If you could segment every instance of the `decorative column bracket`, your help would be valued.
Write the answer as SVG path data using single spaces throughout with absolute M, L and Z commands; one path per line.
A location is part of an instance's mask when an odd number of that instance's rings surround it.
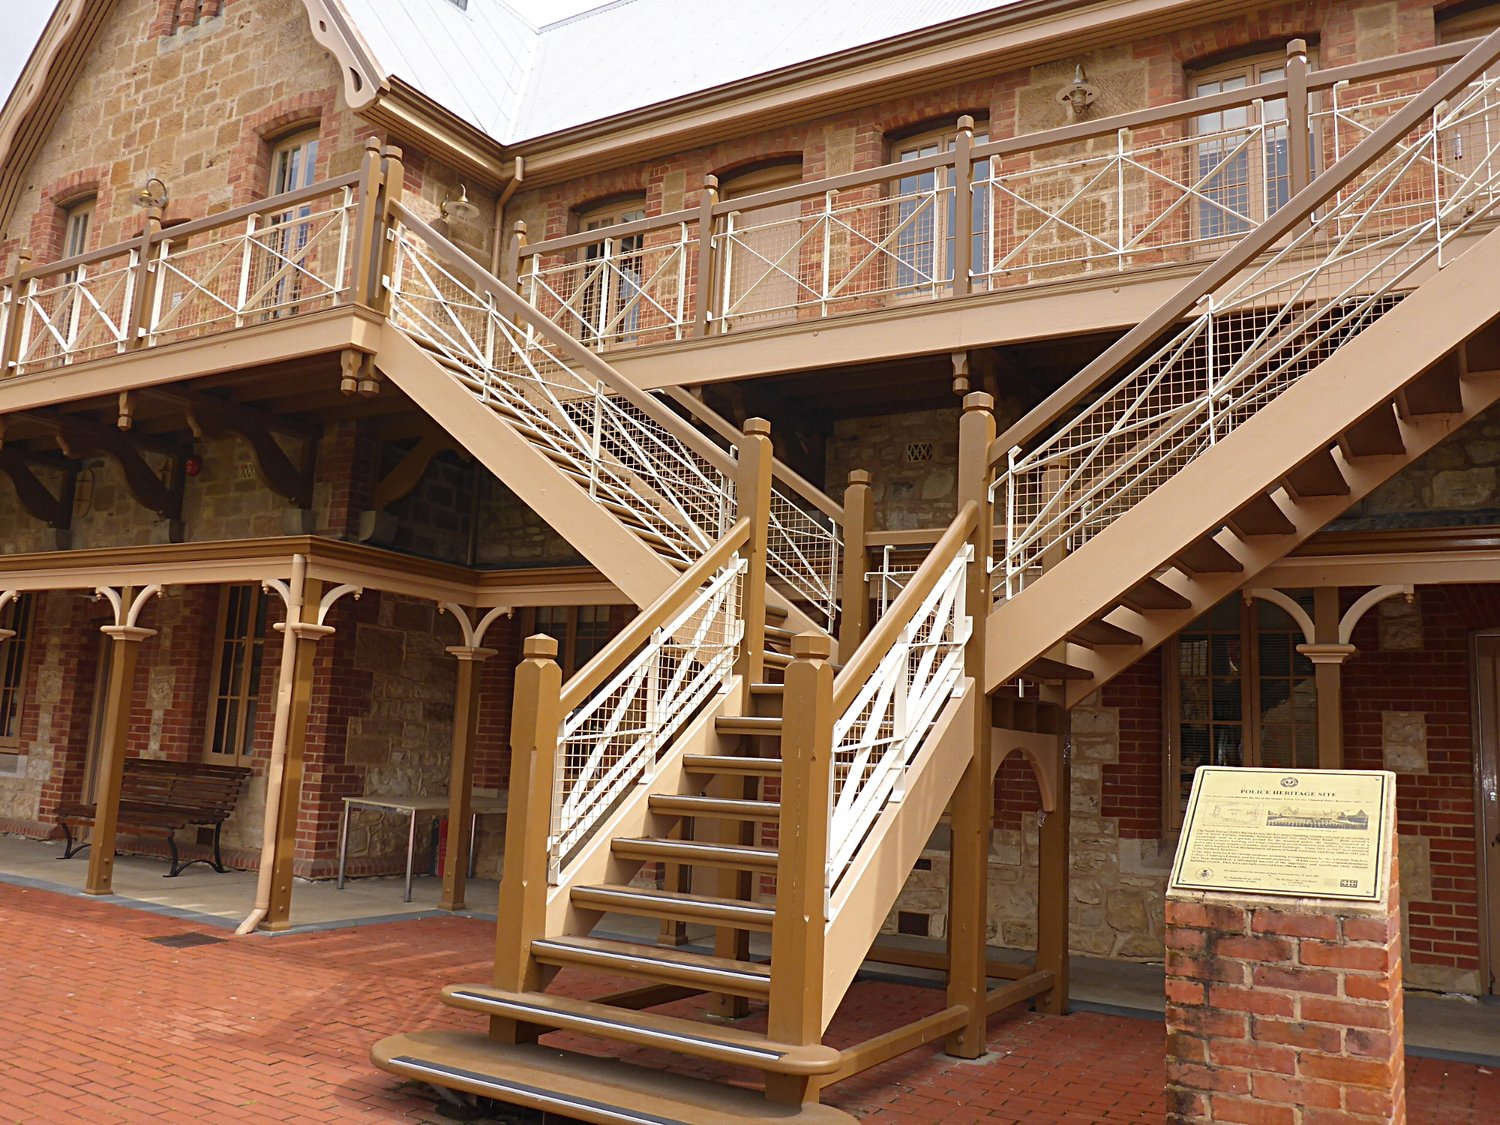
M 58 459 L 51 461 L 25 453 L 11 446 L 0 446 L 0 472 L 11 479 L 22 507 L 34 518 L 59 531 L 67 531 L 71 526 L 75 486 L 81 464 L 75 460 Z M 56 469 L 64 475 L 56 494 L 37 477 L 33 465 Z
M 183 490 L 182 451 L 175 446 L 134 436 L 117 429 L 70 417 L 65 419 L 41 412 L 20 412 L 13 417 L 37 424 L 53 434 L 62 455 L 72 461 L 90 454 L 110 456 L 119 464 L 131 493 L 137 501 L 163 519 L 176 521 L 181 519 Z M 141 450 L 149 450 L 173 459 L 173 468 L 168 481 L 164 482 L 156 469 L 145 460 Z

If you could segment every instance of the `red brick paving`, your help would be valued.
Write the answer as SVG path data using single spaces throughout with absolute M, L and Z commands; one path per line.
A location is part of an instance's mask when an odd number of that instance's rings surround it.
M 440 985 L 486 977 L 493 927 L 474 920 L 439 918 L 274 938 L 237 939 L 186 949 L 165 948 L 146 939 L 188 933 L 226 938 L 227 932 L 103 903 L 0 885 L 0 1046 L 0 1121 L 8 1123 L 241 1122 L 287 1125 L 351 1121 L 438 1122 L 433 1095 L 371 1068 L 366 1058 L 370 1044 L 387 1033 L 433 1026 L 475 1028 L 477 1020 L 438 1003 Z M 1015 1123 L 1159 1121 L 1162 1117 L 1163 1031 L 1159 1022 L 1088 1013 L 1056 1018 L 1026 1013 L 992 1022 L 989 1058 L 974 1064 L 951 1059 L 932 1048 L 913 1052 L 830 1090 L 828 1100 L 867 1120 L 880 1122 Z M 1407 1065 L 1413 1124 L 1500 1121 L 1500 1075 L 1485 1068 L 1411 1058 Z M 941 1004 L 936 990 L 869 981 L 856 987 L 829 1039 L 850 1043 Z M 577 977 L 560 984 L 579 993 L 601 982 Z M 684 1070 L 730 1077 L 709 1067 Z

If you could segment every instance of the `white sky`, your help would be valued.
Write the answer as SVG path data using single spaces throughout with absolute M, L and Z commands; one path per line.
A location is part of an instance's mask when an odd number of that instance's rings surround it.
M 55 4 L 55 0 L 0 0 L 0 104 L 8 96 Z M 598 6 L 608 0 L 507 0 L 537 27 Z

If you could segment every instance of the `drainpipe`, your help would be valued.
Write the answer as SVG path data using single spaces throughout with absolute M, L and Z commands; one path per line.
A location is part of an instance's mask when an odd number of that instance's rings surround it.
M 269 911 L 273 880 L 274 859 L 279 827 L 280 797 L 290 722 L 295 668 L 296 642 L 295 630 L 291 626 L 301 621 L 307 557 L 297 553 L 292 560 L 291 580 L 288 587 L 285 625 L 281 626 L 283 635 L 272 743 L 266 781 L 266 804 L 256 898 L 253 910 L 235 931 L 239 937 L 253 933 Z
M 518 155 L 514 160 L 514 173 L 497 198 L 494 210 L 490 272 L 498 277 L 504 277 L 502 272 L 506 243 L 504 226 L 505 210 L 508 202 L 522 185 L 524 178 L 524 157 Z

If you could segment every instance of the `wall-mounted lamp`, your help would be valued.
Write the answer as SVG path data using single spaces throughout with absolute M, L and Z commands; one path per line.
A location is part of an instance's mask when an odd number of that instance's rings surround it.
M 480 208 L 468 200 L 465 184 L 459 184 L 459 193 L 457 197 L 445 197 L 441 209 L 444 218 L 450 221 L 469 222 L 477 218 L 480 213 Z
M 1061 90 L 1056 99 L 1068 108 L 1074 118 L 1083 116 L 1097 97 L 1097 88 L 1088 82 L 1083 66 L 1079 63 L 1075 68 L 1075 72 L 1072 83 Z
M 155 208 L 164 209 L 169 199 L 169 192 L 167 186 L 160 178 L 152 176 L 146 182 L 136 197 L 136 204 L 143 208 Z

